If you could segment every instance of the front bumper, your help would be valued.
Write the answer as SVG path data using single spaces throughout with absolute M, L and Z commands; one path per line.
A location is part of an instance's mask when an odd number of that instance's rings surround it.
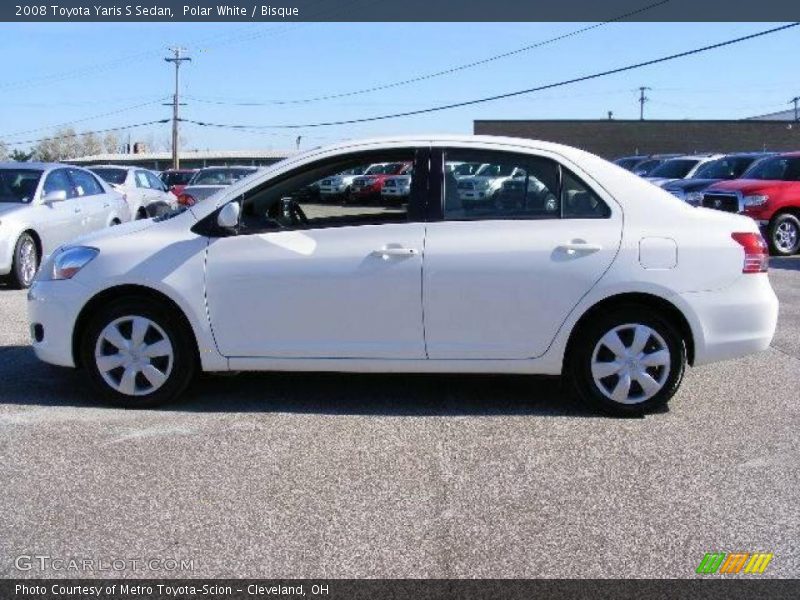
M 27 308 L 32 344 L 36 356 L 42 361 L 59 366 L 74 367 L 75 363 L 72 348 L 73 334 L 76 320 L 80 310 L 88 300 L 90 295 L 89 290 L 72 279 L 58 281 L 35 281 L 29 290 Z M 38 324 L 41 328 L 41 338 L 37 339 L 34 329 Z
M 751 275 L 742 275 L 736 283 L 729 287 L 721 290 L 683 293 L 675 299 L 690 322 L 695 342 L 695 366 L 744 356 L 767 349 L 772 341 L 777 325 L 779 303 L 766 274 Z

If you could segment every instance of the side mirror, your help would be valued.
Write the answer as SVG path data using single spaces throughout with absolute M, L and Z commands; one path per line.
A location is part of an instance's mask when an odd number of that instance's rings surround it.
M 52 204 L 57 202 L 66 201 L 67 197 L 66 191 L 62 190 L 55 190 L 57 191 L 52 191 L 44 195 L 42 199 L 43 203 L 48 204 Z
M 220 211 L 217 216 L 217 225 L 223 229 L 233 229 L 239 224 L 240 206 L 238 202 L 234 201 L 225 205 Z

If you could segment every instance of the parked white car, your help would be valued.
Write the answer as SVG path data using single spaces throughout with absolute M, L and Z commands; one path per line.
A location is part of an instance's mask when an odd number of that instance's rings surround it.
M 502 137 L 433 136 L 359 141 L 298 154 L 168 218 L 123 224 L 113 235 L 95 233 L 73 243 L 44 263 L 29 293 L 28 312 L 35 352 L 40 359 L 60 366 L 81 367 L 103 397 L 127 407 L 151 406 L 180 396 L 197 371 L 277 370 L 358 372 L 499 373 L 561 375 L 589 402 L 615 414 L 637 414 L 665 404 L 679 387 L 687 364 L 700 365 L 767 349 L 775 331 L 779 304 L 767 277 L 768 254 L 755 222 L 742 216 L 691 207 L 627 171 L 586 152 L 557 144 Z M 301 205 L 291 192 L 355 165 L 391 161 L 413 163 L 414 176 L 427 184 L 415 186 L 404 207 L 334 206 L 313 201 Z M 478 161 L 522 169 L 549 190 L 523 202 L 487 206 L 462 203 L 448 163 Z M 547 204 L 548 195 L 557 197 L 557 211 Z
M 506 165 L 483 164 L 473 175 L 458 177 L 458 192 L 462 202 L 476 202 L 481 203 L 494 200 L 499 194 L 504 183 L 509 180 L 524 175 L 524 171 L 517 167 Z
M 38 163 L 0 163 L 0 277 L 8 280 L 13 287 L 25 288 L 30 285 L 42 258 L 47 256 L 59 246 L 78 236 L 103 228 L 130 220 L 130 213 L 122 197 L 87 170 L 62 164 Z
M 96 165 L 88 168 L 122 195 L 128 204 L 131 213 L 134 219 L 143 219 L 156 216 L 177 206 L 177 197 L 170 192 L 157 174 L 145 168 L 113 165 Z
M 702 166 L 723 157 L 723 154 L 709 154 L 707 155 L 687 155 L 668 159 L 651 171 L 645 179 L 657 186 L 662 187 L 677 180 L 688 179 L 693 177 Z
M 391 202 L 403 202 L 409 197 L 411 192 L 412 174 L 391 176 L 385 179 L 381 191 L 381 196 L 384 201 Z
M 372 165 L 361 165 L 345 171 L 344 172 L 327 177 L 319 181 L 319 192 L 323 199 L 334 197 L 346 197 L 349 195 L 351 186 L 354 179 L 359 176 L 365 174 Z

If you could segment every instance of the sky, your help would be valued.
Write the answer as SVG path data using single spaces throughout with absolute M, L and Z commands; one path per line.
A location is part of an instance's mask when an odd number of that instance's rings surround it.
M 13 148 L 28 148 L 27 142 L 53 133 L 57 126 L 70 124 L 80 132 L 169 118 L 174 68 L 163 60 L 169 46 L 184 46 L 193 60 L 181 69 L 182 117 L 206 122 L 254 125 L 312 123 L 402 112 L 537 86 L 651 59 L 774 27 L 768 23 L 611 23 L 545 46 L 451 74 L 375 92 L 321 101 L 275 105 L 274 101 L 301 100 L 393 83 L 487 58 L 586 27 L 588 23 L 212 23 L 127 24 L 65 23 L 11 24 L 0 24 L 0 54 L 6 58 L 0 83 L 0 139 Z M 474 119 L 543 119 L 606 118 L 609 110 L 619 119 L 639 118 L 638 86 L 648 86 L 647 119 L 733 119 L 790 109 L 789 99 L 800 94 L 797 54 L 800 43 L 800 27 L 729 47 L 609 77 L 509 99 L 430 114 L 355 125 L 286 130 L 230 130 L 183 124 L 181 132 L 186 149 L 294 149 L 297 135 L 302 135 L 301 150 L 346 139 L 397 133 L 471 133 Z M 130 130 L 131 138 L 162 149 L 168 148 L 169 123 Z

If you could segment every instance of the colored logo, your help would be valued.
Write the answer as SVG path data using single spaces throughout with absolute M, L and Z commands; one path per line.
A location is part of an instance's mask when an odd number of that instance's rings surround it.
M 706 553 L 696 570 L 697 574 L 736 574 L 740 573 L 751 574 L 760 574 L 764 572 L 773 557 L 773 553 Z

